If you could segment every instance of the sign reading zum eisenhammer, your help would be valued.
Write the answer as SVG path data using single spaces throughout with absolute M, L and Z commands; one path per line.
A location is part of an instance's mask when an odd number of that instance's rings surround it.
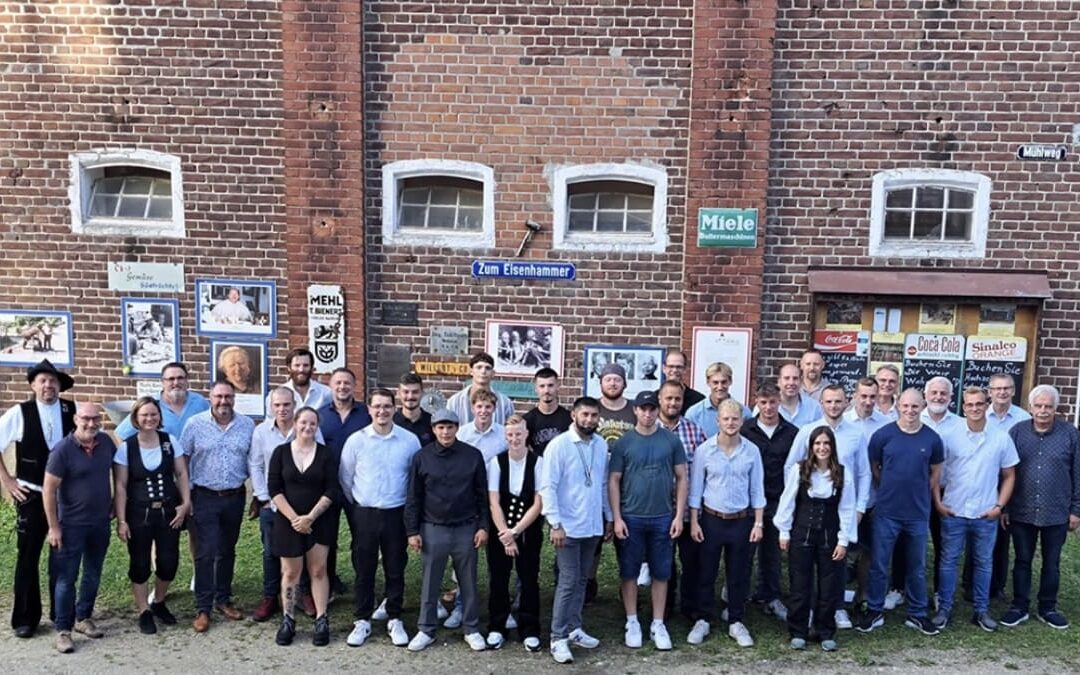
M 472 264 L 472 277 L 479 278 L 518 279 L 531 280 L 573 281 L 576 277 L 576 269 L 573 264 L 567 263 L 532 262 L 489 260 L 475 260 Z
M 757 209 L 729 209 L 701 208 L 698 215 L 698 247 L 728 247 L 755 248 L 757 243 L 757 233 L 758 213 Z

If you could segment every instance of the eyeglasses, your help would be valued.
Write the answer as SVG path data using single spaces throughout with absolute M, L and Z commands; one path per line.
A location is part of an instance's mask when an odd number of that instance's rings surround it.
M 1003 392 L 1015 390 L 1015 386 L 1000 386 L 998 387 L 990 387 L 988 391 L 995 392 Z

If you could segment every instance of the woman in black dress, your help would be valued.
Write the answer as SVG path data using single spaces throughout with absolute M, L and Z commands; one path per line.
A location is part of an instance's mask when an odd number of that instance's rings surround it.
M 339 496 L 338 462 L 326 446 L 315 442 L 315 437 L 319 427 L 319 415 L 313 408 L 305 407 L 296 413 L 294 425 L 295 439 L 279 446 L 273 451 L 268 470 L 268 491 L 277 510 L 271 537 L 271 550 L 281 559 L 283 620 L 275 640 L 280 645 L 290 645 L 295 635 L 294 607 L 299 595 L 298 583 L 306 561 L 316 612 L 313 643 L 319 647 L 328 644 L 330 632 L 327 611 L 329 588 L 326 569 L 328 551 L 337 527 L 337 521 L 322 516 Z

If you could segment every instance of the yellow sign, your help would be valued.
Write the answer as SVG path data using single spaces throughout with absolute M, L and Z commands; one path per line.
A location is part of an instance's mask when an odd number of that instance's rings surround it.
M 468 361 L 454 360 L 420 359 L 413 360 L 413 368 L 415 373 L 421 376 L 470 376 L 471 370 Z

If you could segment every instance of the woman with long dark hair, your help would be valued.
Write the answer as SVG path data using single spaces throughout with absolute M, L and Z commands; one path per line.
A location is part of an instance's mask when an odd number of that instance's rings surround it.
M 790 467 L 785 477 L 785 486 L 773 521 L 779 532 L 779 544 L 782 551 L 788 551 L 791 597 L 787 620 L 792 649 L 804 649 L 810 633 L 810 618 L 816 569 L 817 602 L 813 612 L 813 628 L 825 651 L 837 650 L 835 612 L 840 591 L 838 585 L 843 583 L 843 567 L 848 545 L 857 540 L 857 524 L 855 506 L 855 490 L 837 456 L 835 435 L 828 426 L 823 425 L 813 430 L 809 438 L 810 453 L 806 459 Z

